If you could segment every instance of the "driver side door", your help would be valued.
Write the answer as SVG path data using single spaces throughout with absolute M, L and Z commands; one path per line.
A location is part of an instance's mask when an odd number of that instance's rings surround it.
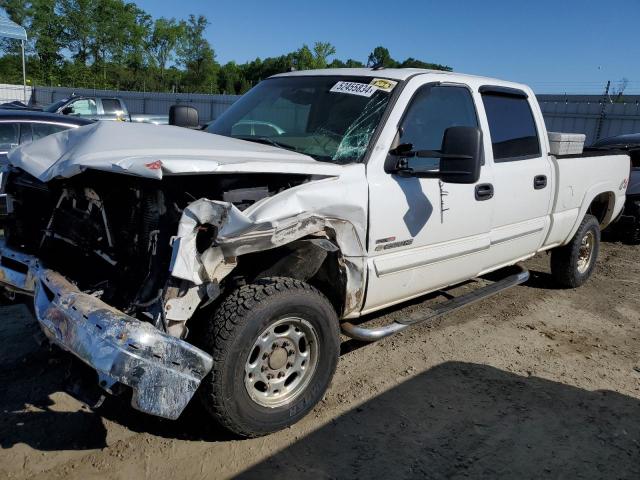
M 363 314 L 476 276 L 485 268 L 493 206 L 492 196 L 488 190 L 491 185 L 491 168 L 483 163 L 478 184 L 456 184 L 444 183 L 437 179 L 409 177 L 386 173 L 380 162 L 375 162 L 368 167 L 370 195 L 370 226 L 368 244 L 368 290 Z M 480 127 L 473 92 L 465 85 L 424 84 L 413 92 L 407 108 L 398 125 L 398 136 L 393 146 L 400 144 L 412 144 L 412 150 L 441 150 L 445 129 L 454 126 Z M 420 165 L 435 171 L 439 168 L 439 159 L 412 158 L 410 162 L 425 162 Z M 483 138 L 483 152 L 487 142 Z

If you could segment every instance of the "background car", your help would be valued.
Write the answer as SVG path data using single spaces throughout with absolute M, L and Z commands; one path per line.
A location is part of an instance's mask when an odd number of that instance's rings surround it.
M 0 109 L 0 164 L 6 161 L 6 154 L 13 148 L 19 145 L 26 144 L 48 135 L 72 128 L 76 128 L 93 123 L 92 120 L 82 118 L 70 117 L 44 112 L 16 109 Z
M 168 115 L 145 115 L 139 114 L 131 115 L 123 98 L 113 97 L 85 96 L 78 96 L 74 95 L 55 102 L 41 109 L 46 112 L 53 113 L 96 120 L 118 121 L 159 124 L 167 124 L 169 120 Z
M 617 222 L 611 228 L 621 234 L 625 240 L 631 243 L 640 243 L 640 133 L 621 135 L 599 140 L 592 145 L 592 148 L 602 150 L 624 150 L 629 152 L 632 164 L 627 191 L 627 197 L 624 209 Z

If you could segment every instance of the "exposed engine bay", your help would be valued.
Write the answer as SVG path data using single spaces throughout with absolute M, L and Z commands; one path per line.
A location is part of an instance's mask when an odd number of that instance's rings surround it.
M 218 285 L 207 285 L 208 293 L 195 288 L 192 281 L 171 277 L 172 246 L 186 207 L 201 198 L 229 203 L 241 211 L 262 200 L 310 180 L 310 175 L 253 174 L 235 175 L 195 175 L 167 177 L 161 181 L 92 170 L 68 179 L 57 179 L 44 183 L 19 169 L 13 169 L 6 184 L 6 193 L 11 196 L 13 212 L 7 219 L 4 226 L 7 244 L 25 253 L 37 256 L 40 261 L 73 281 L 79 289 L 96 297 L 129 315 L 151 323 L 162 331 L 170 331 L 171 318 L 166 315 L 171 302 L 190 294 L 199 296 L 186 307 L 192 309 L 194 304 L 213 299 L 220 293 Z M 199 253 L 203 253 L 214 244 L 218 232 L 214 225 L 199 225 L 194 245 Z M 182 337 L 186 332 L 182 321 L 181 326 L 171 334 Z M 191 317 L 192 310 L 188 315 L 175 312 L 181 321 Z

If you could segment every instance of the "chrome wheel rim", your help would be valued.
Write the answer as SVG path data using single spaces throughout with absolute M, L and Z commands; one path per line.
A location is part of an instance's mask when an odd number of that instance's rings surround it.
M 291 402 L 305 390 L 314 374 L 318 359 L 318 336 L 313 326 L 306 320 L 296 317 L 287 317 L 279 320 L 268 326 L 258 337 L 250 351 L 245 363 L 244 376 L 244 383 L 250 398 L 259 405 L 272 408 L 281 406 Z
M 593 251 L 595 243 L 595 238 L 594 233 L 590 231 L 585 234 L 581 241 L 581 244 L 578 251 L 578 255 L 577 268 L 579 273 L 585 273 L 589 269 L 592 259 L 593 255 Z

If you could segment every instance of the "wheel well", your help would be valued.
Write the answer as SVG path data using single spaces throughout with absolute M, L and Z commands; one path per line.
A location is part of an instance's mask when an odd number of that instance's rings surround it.
M 609 224 L 612 219 L 612 217 L 615 205 L 615 194 L 612 192 L 603 192 L 595 197 L 588 208 L 587 212 L 595 217 L 598 221 L 601 227 L 601 228 Z
M 250 283 L 259 278 L 279 276 L 292 278 L 306 282 L 312 285 L 322 292 L 329 299 L 339 317 L 344 310 L 345 296 L 347 280 L 345 272 L 341 265 L 341 253 L 338 247 L 328 239 L 322 238 L 304 238 L 280 247 L 243 255 L 238 258 L 238 266 L 233 273 L 233 277 L 226 280 L 236 283 Z

